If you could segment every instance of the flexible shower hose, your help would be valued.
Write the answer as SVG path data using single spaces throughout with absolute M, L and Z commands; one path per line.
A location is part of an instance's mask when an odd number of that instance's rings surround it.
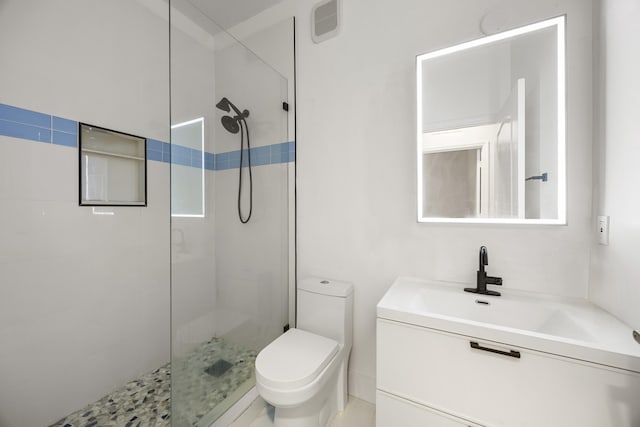
M 251 166 L 250 143 L 250 139 L 248 125 L 243 117 L 239 122 L 241 130 L 241 138 L 240 157 L 239 170 L 238 193 L 237 205 L 238 207 L 238 215 L 241 222 L 245 224 L 250 220 L 252 212 L 252 171 Z M 244 145 L 244 132 L 246 132 L 247 138 L 247 159 L 249 175 L 249 212 L 247 217 L 243 218 L 241 206 L 242 182 L 243 149 Z

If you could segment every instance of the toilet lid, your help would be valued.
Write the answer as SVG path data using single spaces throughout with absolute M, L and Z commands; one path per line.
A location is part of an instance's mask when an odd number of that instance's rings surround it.
M 255 361 L 257 380 L 266 386 L 282 389 L 292 389 L 301 387 L 313 381 L 328 364 L 339 349 L 339 344 L 334 340 L 299 329 L 292 328 L 272 342 L 259 353 Z

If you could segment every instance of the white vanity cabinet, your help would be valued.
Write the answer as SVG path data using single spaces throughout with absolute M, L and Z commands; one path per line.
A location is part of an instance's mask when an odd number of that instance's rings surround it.
M 377 427 L 441 426 L 570 427 L 631 427 L 640 425 L 640 374 L 626 370 L 462 335 L 380 318 L 377 321 Z
M 433 410 L 427 406 L 421 405 L 379 390 L 376 390 L 376 426 L 383 426 L 422 427 L 465 427 L 471 425 L 456 417 Z

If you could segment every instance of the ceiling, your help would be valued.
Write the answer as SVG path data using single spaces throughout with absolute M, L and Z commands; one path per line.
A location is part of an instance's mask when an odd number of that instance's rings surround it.
M 189 0 L 189 2 L 217 24 L 224 29 L 228 29 L 252 17 L 282 1 L 283 0 Z

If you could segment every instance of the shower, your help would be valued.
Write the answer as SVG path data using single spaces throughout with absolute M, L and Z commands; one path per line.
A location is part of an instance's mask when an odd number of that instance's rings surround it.
M 171 33 L 176 35 L 172 50 L 179 53 L 171 57 L 171 92 L 171 111 L 186 119 L 188 113 L 204 115 L 209 124 L 204 135 L 212 137 L 205 141 L 205 203 L 209 212 L 202 220 L 171 216 L 172 229 L 184 229 L 184 244 L 189 253 L 180 253 L 179 245 L 171 245 L 171 369 L 171 420 L 175 426 L 229 425 L 234 417 L 244 411 L 256 395 L 255 362 L 258 352 L 281 334 L 290 317 L 289 289 L 293 289 L 290 264 L 293 254 L 293 207 L 295 180 L 293 163 L 294 145 L 290 140 L 294 127 L 289 115 L 277 107 L 290 98 L 289 89 L 294 84 L 215 24 L 212 17 L 196 14 L 189 1 L 174 8 L 173 1 L 170 13 L 185 13 L 198 19 L 192 25 L 206 22 L 215 42 L 214 49 L 204 49 L 199 38 L 184 37 L 183 29 L 172 24 L 184 18 L 172 20 Z M 277 32 L 270 26 L 259 37 L 270 37 L 267 49 L 277 51 L 293 66 L 293 19 L 283 21 Z M 179 175 L 171 181 L 173 201 L 201 195 L 188 183 L 181 185 Z M 183 159 L 183 150 L 177 147 L 171 171 L 185 171 Z M 195 174 L 202 167 L 192 150 L 190 160 L 196 167 L 186 171 Z M 202 62 L 193 63 L 192 52 L 202 56 Z M 285 33 L 290 42 L 284 43 Z M 255 212 L 253 207 L 255 189 Z
M 226 115 L 221 118 L 221 123 L 226 130 L 233 134 L 240 132 L 241 137 L 239 170 L 238 193 L 237 206 L 239 219 L 244 225 L 250 220 L 252 212 L 252 174 L 251 165 L 250 142 L 249 130 L 246 120 L 250 113 L 247 109 L 240 111 L 228 98 L 224 97 L 216 104 L 217 108 L 228 113 L 232 110 L 236 116 Z M 247 141 L 247 161 L 249 177 L 249 212 L 247 216 L 243 217 L 241 205 L 242 183 L 242 172 L 244 148 L 244 138 L 245 132 Z

